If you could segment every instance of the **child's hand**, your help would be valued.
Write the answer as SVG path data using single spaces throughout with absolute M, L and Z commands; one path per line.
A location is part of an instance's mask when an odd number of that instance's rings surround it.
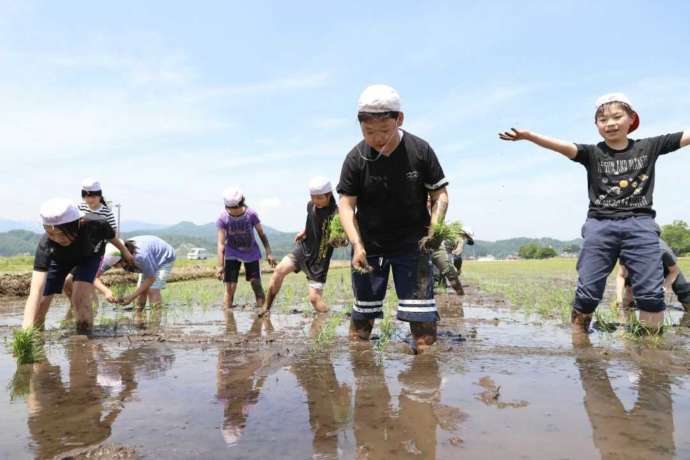
M 270 254 L 269 253 L 266 257 L 270 267 L 275 268 L 277 265 L 277 263 L 274 257 Z
M 294 241 L 296 243 L 304 239 L 305 237 L 305 232 L 306 231 L 302 230 L 295 236 Z
M 224 267 L 218 267 L 216 274 L 216 277 L 220 280 L 222 281 L 224 276 Z
M 110 304 L 114 304 L 118 302 L 117 298 L 116 298 L 112 292 L 113 291 L 108 291 L 108 292 L 105 296 L 106 301 L 110 303 Z
M 529 135 L 530 134 L 528 130 L 520 130 L 522 129 L 511 128 L 511 131 L 507 131 L 499 134 L 499 138 L 503 140 L 509 141 L 513 141 L 524 140 L 528 139 Z

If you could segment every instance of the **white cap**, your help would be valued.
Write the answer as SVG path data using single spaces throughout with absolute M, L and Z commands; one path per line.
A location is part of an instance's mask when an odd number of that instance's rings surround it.
M 469 238 L 473 238 L 474 237 L 474 233 L 470 226 L 466 226 L 464 228 L 463 226 L 463 231 Z
M 358 112 L 377 113 L 389 112 L 393 111 L 397 112 L 401 111 L 400 97 L 397 91 L 388 85 L 380 84 L 368 86 L 361 94 L 358 101 Z
M 332 191 L 332 186 L 330 181 L 326 178 L 321 176 L 317 176 L 310 179 L 308 186 L 311 195 L 319 195 L 333 192 Z
M 229 207 L 233 207 L 238 205 L 242 201 L 244 197 L 241 190 L 235 187 L 230 187 L 225 189 L 223 193 L 223 197 L 225 206 Z
M 602 96 L 597 99 L 596 104 L 596 110 L 600 107 L 605 104 L 613 102 L 620 102 L 626 104 L 632 108 L 632 104 L 629 98 L 625 94 L 618 92 L 613 93 L 609 93 Z
M 84 215 L 71 200 L 64 198 L 54 198 L 42 203 L 40 210 L 40 214 L 43 225 L 52 226 L 60 225 L 78 220 Z
M 82 189 L 87 192 L 94 192 L 101 191 L 102 189 L 100 183 L 96 180 L 92 178 L 88 177 L 90 178 L 85 178 L 82 182 Z
M 101 271 L 104 272 L 108 270 L 121 261 L 122 255 L 119 249 L 109 242 L 106 247 L 101 267 Z

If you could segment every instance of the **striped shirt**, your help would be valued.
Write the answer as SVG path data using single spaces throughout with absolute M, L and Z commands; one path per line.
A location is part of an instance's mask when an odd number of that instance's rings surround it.
M 86 213 L 96 214 L 105 218 L 112 229 L 117 233 L 117 222 L 112 209 L 105 205 L 101 204 L 99 208 L 95 210 L 91 209 L 85 202 L 81 202 L 78 206 L 80 210 Z

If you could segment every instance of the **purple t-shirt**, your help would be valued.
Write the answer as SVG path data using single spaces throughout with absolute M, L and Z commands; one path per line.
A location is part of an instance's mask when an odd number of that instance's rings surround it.
M 223 210 L 216 223 L 218 229 L 224 230 L 225 234 L 225 258 L 239 260 L 243 262 L 253 262 L 261 259 L 261 253 L 254 234 L 254 227 L 260 223 L 259 217 L 254 210 L 247 208 L 245 212 L 242 216 L 236 217 L 231 216 L 226 210 Z

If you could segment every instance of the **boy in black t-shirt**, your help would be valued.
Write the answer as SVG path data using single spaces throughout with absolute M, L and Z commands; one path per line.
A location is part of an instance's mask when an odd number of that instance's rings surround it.
M 323 313 L 328 311 L 328 307 L 324 301 L 322 295 L 333 251 L 333 247 L 329 243 L 329 225 L 338 208 L 333 196 L 331 182 L 322 177 L 313 177 L 309 183 L 310 200 L 307 205 L 307 217 L 305 227 L 295 238 L 295 249 L 283 259 L 274 271 L 269 284 L 265 305 L 260 312 L 259 317 L 268 313 L 281 287 L 283 280 L 288 274 L 304 271 L 309 283 L 309 299 L 316 312 Z
M 121 251 L 123 259 L 131 263 L 135 262 L 132 256 L 119 239 L 115 238 L 115 232 L 110 226 L 105 218 L 91 214 L 83 215 L 75 205 L 68 200 L 58 198 L 47 201 L 41 207 L 41 216 L 45 233 L 39 242 L 35 256 L 29 296 L 26 302 L 23 323 L 24 328 L 36 327 L 43 328 L 46 315 L 54 294 L 62 292 L 65 279 L 69 273 L 73 272 L 74 280 L 70 301 L 76 314 L 78 332 L 86 332 L 92 326 L 93 316 L 91 302 L 94 292 L 94 282 L 105 247 L 104 241 L 109 241 Z
M 628 134 L 639 127 L 639 117 L 626 96 L 620 93 L 613 93 L 600 97 L 596 103 L 595 124 L 604 141 L 594 145 L 576 144 L 513 128 L 511 132 L 500 133 L 499 137 L 506 141 L 528 140 L 540 146 L 557 152 L 583 165 L 587 171 L 590 204 L 587 219 L 582 229 L 584 241 L 577 266 L 579 275 L 572 313 L 572 324 L 575 331 L 588 330 L 592 315 L 602 298 L 608 276 L 619 258 L 629 270 L 633 294 L 640 311 L 640 321 L 650 329 L 660 331 L 663 323 L 664 302 L 662 261 L 655 215 L 652 205 L 655 163 L 658 157 L 690 144 L 690 131 L 637 140 L 629 139 Z
M 436 323 L 439 318 L 433 295 L 433 281 L 427 234 L 431 223 L 439 222 L 444 219 L 448 201 L 446 186 L 448 182 L 434 152 L 427 142 L 400 129 L 404 119 L 398 93 L 391 87 L 384 85 L 373 85 L 364 90 L 358 101 L 358 117 L 364 139 L 352 149 L 344 161 L 337 190 L 340 195 L 339 211 L 341 222 L 353 247 L 352 262 L 352 281 L 355 300 L 352 313 L 351 336 L 368 341 L 375 319 L 383 317 L 383 305 L 389 274 L 392 269 L 398 300 L 397 319 L 409 322 L 417 351 L 422 351 L 436 341 Z M 426 207 L 428 195 L 432 202 L 431 216 Z

